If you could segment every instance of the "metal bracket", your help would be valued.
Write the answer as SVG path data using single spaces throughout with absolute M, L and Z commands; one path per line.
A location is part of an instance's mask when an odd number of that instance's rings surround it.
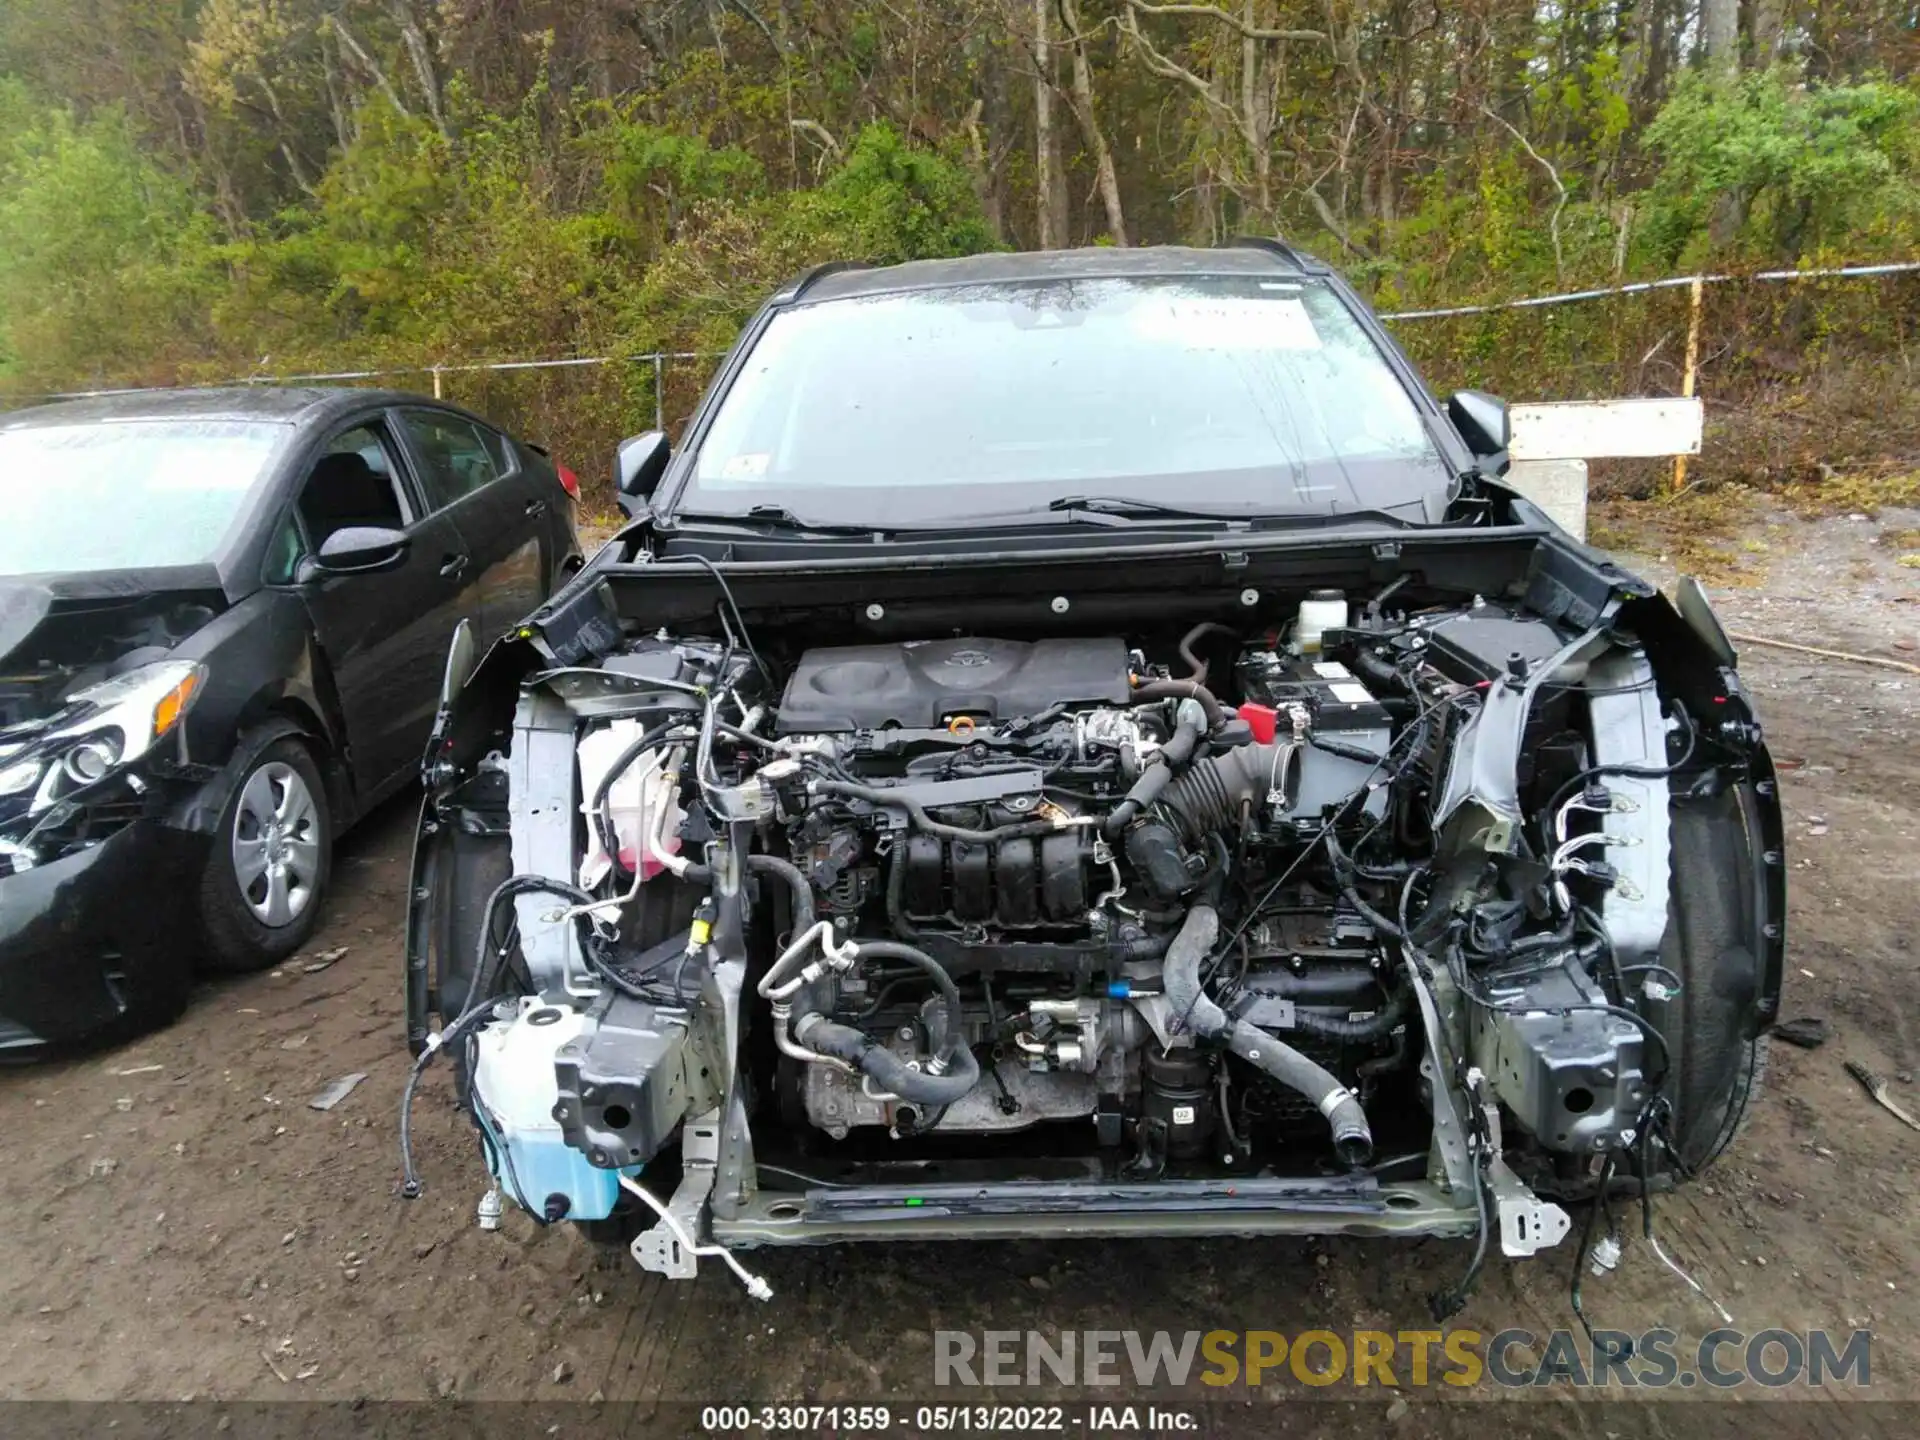
M 1418 1002 L 1427 1042 L 1419 1067 L 1430 1089 L 1433 1127 L 1433 1142 L 1440 1162 L 1442 1186 L 1454 1195 L 1472 1195 L 1475 1182 L 1467 1149 L 1465 1128 L 1454 1103 L 1451 1077 L 1443 1073 L 1437 1057 L 1447 1052 L 1443 1028 L 1431 990 L 1410 954 L 1402 957 Z
M 685 1125 L 682 1138 L 683 1176 L 667 1208 L 684 1231 L 697 1242 L 705 1226 L 705 1210 L 713 1185 L 719 1138 L 719 1113 L 716 1109 Z M 641 1269 L 675 1279 L 693 1279 L 698 1273 L 698 1259 L 664 1220 L 640 1233 L 630 1244 L 630 1253 Z
M 523 690 L 515 712 L 513 748 L 508 763 L 513 873 L 541 875 L 566 880 L 574 879 L 575 778 L 578 773 L 573 719 L 563 702 L 539 690 Z M 578 995 L 595 993 L 581 959 L 574 925 L 554 923 L 555 897 L 544 893 L 523 893 L 514 898 L 522 954 L 538 991 L 567 990 Z
M 1483 1133 L 1475 1139 L 1488 1147 L 1487 1179 L 1496 1205 L 1503 1254 L 1512 1258 L 1526 1258 L 1558 1244 L 1570 1232 L 1571 1218 L 1560 1206 L 1540 1198 L 1509 1168 L 1504 1159 L 1498 1102 L 1492 1097 L 1483 1072 L 1476 1067 L 1469 1070 L 1468 1083 L 1476 1101 Z
M 1568 1213 L 1558 1205 L 1540 1198 L 1520 1181 L 1502 1160 L 1496 1158 L 1489 1168 L 1489 1178 L 1497 1205 L 1502 1253 L 1508 1257 L 1525 1258 L 1557 1245 L 1568 1235 L 1571 1223 Z

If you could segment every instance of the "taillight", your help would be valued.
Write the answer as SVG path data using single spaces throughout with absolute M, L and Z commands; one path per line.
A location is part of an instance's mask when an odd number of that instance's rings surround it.
M 556 464 L 556 470 L 559 481 L 566 493 L 577 503 L 581 498 L 581 491 L 578 477 L 566 466 Z

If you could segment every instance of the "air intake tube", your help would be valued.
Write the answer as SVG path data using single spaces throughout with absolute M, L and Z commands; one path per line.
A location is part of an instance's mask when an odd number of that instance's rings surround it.
M 1357 1099 L 1335 1076 L 1293 1048 L 1244 1020 L 1233 1020 L 1204 992 L 1199 969 L 1218 936 L 1218 916 L 1210 904 L 1195 904 L 1168 951 L 1163 968 L 1163 988 L 1172 1015 L 1183 1016 L 1194 1035 L 1223 1042 L 1232 1051 L 1284 1085 L 1308 1097 L 1329 1120 L 1335 1154 L 1349 1168 L 1364 1165 L 1372 1156 L 1372 1140 L 1367 1117 Z
M 1241 806 L 1250 800 L 1257 804 L 1270 794 L 1279 796 L 1281 808 L 1290 809 L 1299 792 L 1299 746 L 1289 739 L 1270 743 L 1242 745 L 1196 762 L 1166 785 L 1157 798 L 1160 807 L 1178 820 L 1185 839 L 1194 844 L 1208 834 L 1237 825 Z

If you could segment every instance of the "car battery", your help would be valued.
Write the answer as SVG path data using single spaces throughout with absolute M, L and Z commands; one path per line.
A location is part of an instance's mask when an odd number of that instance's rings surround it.
M 1373 695 L 1342 663 L 1294 657 L 1270 651 L 1248 651 L 1237 662 L 1236 677 L 1243 703 L 1239 714 L 1253 727 L 1256 738 L 1317 737 L 1339 750 L 1304 744 L 1300 756 L 1300 784 L 1296 800 L 1282 817 L 1298 823 L 1317 822 L 1379 776 L 1385 767 L 1359 756 L 1385 757 L 1392 740 L 1391 717 Z M 1363 812 L 1376 819 L 1385 813 L 1386 787 L 1378 786 L 1367 797 Z

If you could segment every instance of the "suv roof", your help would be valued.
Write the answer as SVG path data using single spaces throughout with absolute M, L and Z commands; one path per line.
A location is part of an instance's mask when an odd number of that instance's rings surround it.
M 1326 274 L 1326 266 L 1279 241 L 1247 240 L 1222 248 L 1163 246 L 1130 248 L 1100 247 L 1041 252 L 996 252 L 952 259 L 923 260 L 882 267 L 836 265 L 820 267 L 786 288 L 780 299 L 814 301 L 970 285 L 1056 279 L 1157 276 Z

